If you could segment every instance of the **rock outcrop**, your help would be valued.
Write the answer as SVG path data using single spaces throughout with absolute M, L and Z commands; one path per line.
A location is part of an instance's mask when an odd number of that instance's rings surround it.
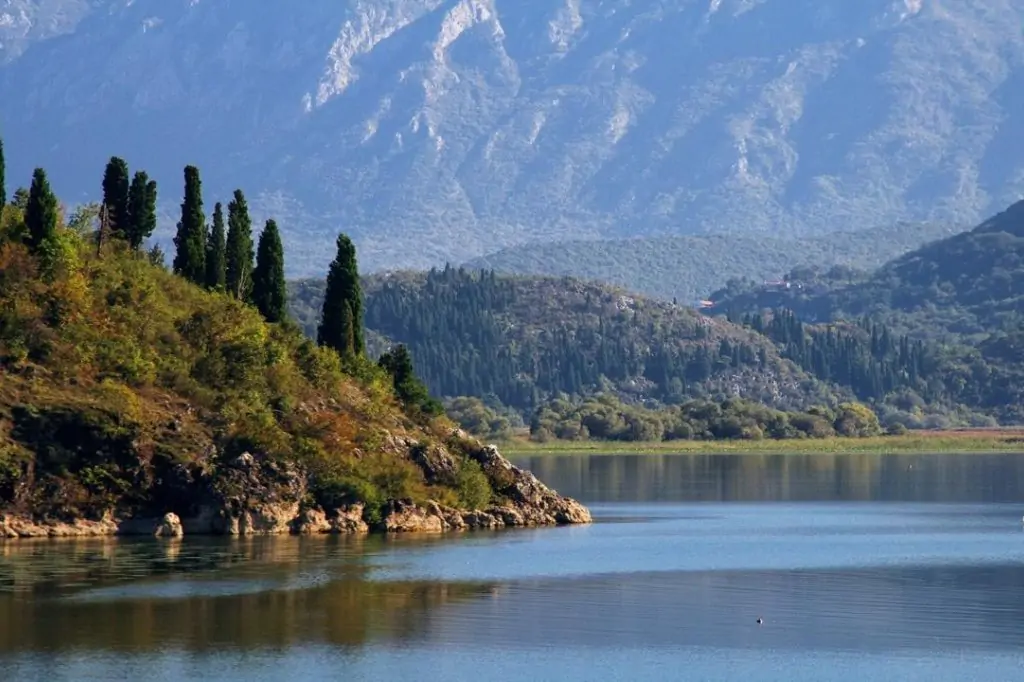
M 405 448 L 409 458 L 423 470 L 425 480 L 433 484 L 450 480 L 460 466 L 456 450 L 480 465 L 494 492 L 494 502 L 485 509 L 461 510 L 432 501 L 419 505 L 410 500 L 391 500 L 373 514 L 361 503 L 328 510 L 310 504 L 308 475 L 297 465 L 247 453 L 215 467 L 198 466 L 190 470 L 176 469 L 166 472 L 169 490 L 173 490 L 178 509 L 154 516 L 118 516 L 111 511 L 96 519 L 38 519 L 12 514 L 0 514 L 0 538 L 75 537 L 122 535 L 148 535 L 164 538 L 178 538 L 188 535 L 241 535 L 385 533 L 440 533 L 456 531 L 591 523 L 591 513 L 576 500 L 561 496 L 538 480 L 532 473 L 514 466 L 492 446 L 481 446 L 460 431 L 454 431 L 447 445 L 434 444 L 429 446 L 395 440 L 394 447 Z

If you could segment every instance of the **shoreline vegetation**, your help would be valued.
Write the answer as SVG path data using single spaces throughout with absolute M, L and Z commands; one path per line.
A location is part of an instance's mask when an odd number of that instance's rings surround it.
M 994 428 L 990 429 L 964 429 L 921 431 L 897 435 L 883 435 L 868 437 L 833 437 L 820 439 L 746 440 L 690 440 L 635 442 L 597 441 L 553 441 L 539 443 L 523 438 L 495 442 L 506 457 L 595 455 L 649 454 L 676 455 L 711 454 L 734 455 L 755 455 L 920 454 L 969 454 L 1024 453 L 1024 428 Z
M 362 295 L 355 249 L 347 234 L 337 236 L 337 255 L 330 266 L 316 342 L 304 336 L 285 309 L 284 252 L 277 223 L 270 219 L 256 240 L 243 191 L 236 190 L 227 206 L 216 202 L 211 220 L 205 211 L 198 167 L 184 167 L 184 193 L 171 270 L 158 246 L 143 251 L 155 225 L 156 184 L 141 170 L 132 178 L 126 160 L 112 156 L 103 175 L 103 203 L 82 206 L 69 215 L 52 190 L 43 167 L 34 169 L 30 189 L 19 188 L 7 204 L 0 158 L 0 538 L 126 535 L 160 536 L 438 532 L 591 522 L 587 508 L 562 496 L 453 425 L 419 379 L 406 348 L 397 344 L 373 360 L 365 351 Z

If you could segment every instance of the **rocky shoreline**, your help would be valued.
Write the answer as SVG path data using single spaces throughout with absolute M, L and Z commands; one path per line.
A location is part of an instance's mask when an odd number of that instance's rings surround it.
M 167 512 L 153 516 L 120 517 L 112 511 L 99 518 L 50 519 L 0 512 L 0 539 L 117 536 L 151 536 L 169 538 L 198 535 L 255 536 L 372 533 L 439 533 L 475 530 L 591 523 L 591 513 L 577 501 L 557 494 L 530 473 L 512 465 L 492 446 L 474 448 L 472 454 L 500 496 L 501 502 L 481 510 L 459 510 L 430 501 L 420 505 L 408 500 L 389 500 L 376 519 L 369 519 L 362 503 L 329 510 L 308 504 L 306 477 L 295 467 L 258 459 L 247 452 L 232 462 L 215 482 L 207 481 L 201 501 L 186 513 Z M 443 447 L 424 452 L 412 445 L 413 458 L 429 479 L 451 465 L 451 456 Z

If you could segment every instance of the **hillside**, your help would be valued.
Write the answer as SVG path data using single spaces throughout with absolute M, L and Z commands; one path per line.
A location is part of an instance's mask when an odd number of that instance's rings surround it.
M 363 357 L 340 360 L 335 351 L 314 345 L 292 324 L 267 324 L 257 309 L 224 294 L 209 292 L 154 264 L 119 239 L 107 237 L 100 247 L 89 214 L 71 215 L 68 227 L 58 223 L 58 205 L 39 174 L 25 210 L 7 205 L 0 221 L 0 536 L 129 533 L 251 533 L 428 530 L 587 521 L 590 515 L 575 502 L 560 497 L 489 449 L 453 430 L 451 423 L 412 413 L 397 398 L 391 376 Z
M 340 228 L 354 236 L 366 271 L 458 263 L 501 249 L 536 242 L 736 232 L 802 237 L 905 221 L 967 225 L 1016 198 L 1024 186 L 1020 135 L 1024 73 L 1024 5 L 1014 0 L 866 0 L 667 0 L 650 4 L 623 0 L 348 0 L 290 3 L 87 0 L 3 0 L 0 4 L 0 120 L 13 177 L 26 177 L 35 163 L 50 167 L 59 193 L 72 203 L 97 198 L 96 173 L 110 153 L 122 153 L 164 185 L 176 176 L 183 157 L 203 169 L 210 193 L 225 197 L 238 185 L 248 188 L 257 221 L 274 215 L 283 227 L 291 277 L 324 274 L 324 250 Z M 160 238 L 170 238 L 176 207 L 167 196 Z
M 401 272 L 365 278 L 366 324 L 382 342 L 406 343 L 415 359 L 417 370 L 433 393 L 443 397 L 493 395 L 500 403 L 526 413 L 558 394 L 584 395 L 607 389 L 631 401 L 677 402 L 689 396 L 742 397 L 782 408 L 835 401 L 836 394 L 779 356 L 773 344 L 747 328 L 702 316 L 688 307 L 635 295 L 610 286 L 568 278 L 496 276 L 493 272 L 474 273 L 450 267 L 426 273 Z M 322 296 L 322 281 L 291 282 L 291 313 L 309 333 L 315 333 L 316 311 Z
M 884 325 L 866 320 L 828 324 L 805 324 L 790 313 L 708 317 L 688 307 L 632 294 L 611 286 L 569 278 L 510 276 L 450 268 L 422 273 L 399 272 L 365 277 L 367 327 L 372 331 L 376 353 L 393 343 L 405 344 L 413 354 L 418 372 L 434 394 L 447 398 L 471 395 L 499 411 L 510 407 L 528 422 L 536 409 L 563 398 L 574 401 L 602 394 L 630 404 L 677 405 L 689 400 L 739 398 L 786 411 L 833 405 L 854 398 L 873 406 L 888 425 L 965 424 L 1018 423 L 1024 416 L 1016 406 L 1024 395 L 1004 369 L 992 364 L 977 349 L 955 349 L 902 336 Z M 323 282 L 308 280 L 290 283 L 290 312 L 310 335 L 315 333 Z M 453 402 L 456 412 L 479 412 L 478 405 Z
M 1024 418 L 1020 405 L 1024 404 L 1024 233 L 1024 202 L 1019 202 L 967 232 L 927 244 L 888 263 L 872 272 L 798 270 L 789 274 L 787 286 L 735 282 L 711 295 L 716 304 L 711 313 L 728 313 L 734 320 L 761 310 L 787 308 L 806 321 L 825 322 L 869 318 L 896 332 L 931 342 L 935 358 L 934 373 L 946 393 L 958 401 L 1000 413 L 1007 422 Z
M 1024 319 L 1024 202 L 1018 202 L 969 231 L 929 243 L 896 259 L 869 273 L 835 272 L 831 273 L 791 272 L 792 285 L 789 289 L 751 285 L 723 289 L 712 294 L 718 312 L 752 310 L 765 307 L 788 306 L 805 317 L 819 319 L 839 319 L 868 315 L 921 338 L 938 338 L 948 341 L 980 341 L 997 332 L 1016 332 Z
M 830 268 L 838 265 L 860 269 L 872 269 L 927 242 L 955 233 L 955 229 L 947 226 L 925 223 L 833 233 L 826 236 L 801 238 L 782 235 L 754 235 L 739 233 L 543 243 L 508 248 L 464 263 L 467 269 L 492 269 L 500 273 L 513 274 L 571 276 L 611 283 L 636 292 L 689 304 L 724 286 L 732 278 L 746 278 L 758 281 L 774 280 L 796 268 L 805 267 Z

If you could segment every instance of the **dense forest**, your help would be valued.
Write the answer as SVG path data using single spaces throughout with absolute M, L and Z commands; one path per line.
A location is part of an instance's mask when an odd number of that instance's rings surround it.
M 448 267 L 426 273 L 394 273 L 366 278 L 367 323 L 384 349 L 390 340 L 407 345 L 432 393 L 447 398 L 451 409 L 476 413 L 473 423 L 492 423 L 502 432 L 520 420 L 526 425 L 539 410 L 559 399 L 575 403 L 598 394 L 613 395 L 629 404 L 659 408 L 698 399 L 725 400 L 742 397 L 781 410 L 804 410 L 816 406 L 833 408 L 853 399 L 872 405 L 888 428 L 898 424 L 910 428 L 1014 422 L 1018 419 L 1015 383 L 987 366 L 980 354 L 951 356 L 947 347 L 895 333 L 883 324 L 865 319 L 855 323 L 807 324 L 787 310 L 738 314 L 727 319 L 704 316 L 689 308 L 629 294 L 615 288 L 567 278 L 511 277 Z M 315 280 L 292 283 L 292 312 L 309 330 L 320 295 Z M 468 396 L 479 397 L 494 415 L 485 417 L 455 399 Z
M 440 396 L 494 396 L 498 402 L 526 414 L 559 394 L 582 395 L 607 388 L 636 401 L 679 402 L 693 396 L 722 397 L 738 396 L 785 407 L 832 399 L 831 391 L 779 355 L 773 344 L 762 336 L 728 322 L 706 318 L 687 307 L 636 296 L 608 286 L 566 278 L 503 277 L 487 271 L 474 272 L 448 267 L 424 273 L 395 273 L 366 278 L 366 325 L 381 338 L 405 344 L 412 354 L 418 371 L 433 393 Z M 292 313 L 310 333 L 320 299 L 319 282 L 305 281 L 292 284 Z
M 876 329 L 888 328 L 890 346 L 896 332 L 907 337 L 906 348 L 919 348 L 913 365 L 898 364 L 867 379 L 878 388 L 859 394 L 866 397 L 887 390 L 911 389 L 918 400 L 955 402 L 994 414 L 1004 421 L 1017 423 L 1024 420 L 1024 251 L 1024 202 L 1019 202 L 970 231 L 923 246 L 870 273 L 838 268 L 828 270 L 802 269 L 791 272 L 782 287 L 735 281 L 712 295 L 716 305 L 711 312 L 750 322 L 767 310 L 789 310 L 785 317 L 821 323 L 869 318 Z M 806 368 L 808 359 L 776 328 L 773 338 L 783 345 L 783 353 Z M 908 357 L 901 344 L 899 358 Z

